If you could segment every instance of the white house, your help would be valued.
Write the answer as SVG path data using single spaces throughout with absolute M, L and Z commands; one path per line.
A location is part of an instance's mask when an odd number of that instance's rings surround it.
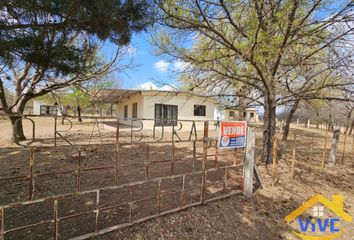
M 34 100 L 33 101 L 33 115 L 61 115 L 60 112 L 59 110 L 58 112 L 58 105 L 54 105 L 46 103 L 42 101 L 36 99 Z
M 176 124 L 176 120 L 209 120 L 213 121 L 216 107 L 218 103 L 215 99 L 208 97 L 201 96 L 186 92 L 182 92 L 161 90 L 135 90 L 117 89 L 115 90 L 101 90 L 95 100 L 95 101 L 112 102 L 117 104 L 116 112 L 118 117 L 123 124 L 131 125 L 132 123 L 137 126 L 140 124 L 133 120 L 136 119 L 144 119 L 144 128 L 152 128 L 155 122 L 155 126 L 164 125 L 164 126 Z

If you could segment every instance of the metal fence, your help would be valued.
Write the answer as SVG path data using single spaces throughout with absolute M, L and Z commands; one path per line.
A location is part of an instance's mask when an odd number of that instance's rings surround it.
M 154 127 L 145 129 L 153 119 L 132 119 L 132 125 L 122 125 L 119 120 L 112 123 L 116 126 L 114 142 L 109 144 L 104 141 L 93 144 L 74 144 L 68 139 L 59 146 L 56 140 L 56 146 L 44 146 L 2 150 L 1 160 L 5 162 L 4 167 L 0 172 L 0 239 L 83 239 L 108 232 L 146 220 L 236 194 L 241 193 L 242 173 L 244 150 L 218 150 L 216 141 L 211 135 L 215 132 L 209 130 L 215 124 L 207 121 L 179 121 L 169 126 Z M 63 140 L 64 135 L 58 137 Z

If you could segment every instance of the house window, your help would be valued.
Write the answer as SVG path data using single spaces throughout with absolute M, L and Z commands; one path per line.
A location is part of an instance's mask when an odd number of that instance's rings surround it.
M 235 112 L 233 111 L 229 111 L 229 117 L 234 117 L 235 116 Z
M 128 105 L 124 105 L 124 118 L 128 118 Z
M 57 115 L 57 106 L 43 105 L 41 105 L 40 108 L 40 115 Z
M 322 206 L 316 206 L 314 207 L 313 208 L 313 217 L 323 217 L 324 215 L 324 207 Z
M 169 105 L 159 104 L 155 104 L 155 125 L 158 126 L 176 126 L 177 124 L 178 106 L 176 105 Z
M 133 103 L 132 106 L 132 118 L 137 118 L 137 103 Z
M 250 113 L 250 117 L 253 118 L 254 118 L 254 113 L 252 113 L 254 112 Z
M 206 106 L 202 105 L 194 105 L 194 116 L 206 116 Z

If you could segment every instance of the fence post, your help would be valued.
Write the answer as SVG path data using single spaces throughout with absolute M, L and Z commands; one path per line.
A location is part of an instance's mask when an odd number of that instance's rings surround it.
M 193 144 L 193 164 L 192 162 L 193 166 L 193 173 L 195 171 L 195 167 L 196 155 L 196 142 L 194 139 Z
M 54 224 L 53 235 L 53 239 L 56 240 L 58 239 L 58 199 L 55 199 L 54 202 Z
M 215 145 L 215 167 L 218 168 L 219 167 L 218 156 L 218 140 L 216 140 Z
M 352 142 L 352 158 L 354 158 L 354 135 L 353 133 Z
M 55 115 L 54 120 L 54 146 L 57 146 L 57 118 Z
M 248 197 L 248 198 L 252 196 L 253 190 L 253 180 L 255 164 L 255 144 L 256 132 L 254 127 L 248 127 L 247 141 L 246 146 L 245 160 L 244 169 L 244 196 Z
M 296 133 L 294 133 L 294 140 L 293 144 L 292 157 L 292 161 L 291 176 L 291 180 L 294 180 L 295 176 L 295 172 L 296 158 Z
M 201 200 L 202 204 L 204 203 L 205 199 L 205 193 L 206 189 L 205 188 L 207 169 L 207 158 L 208 132 L 209 123 L 210 122 L 206 121 L 204 123 L 204 129 L 203 146 L 203 160 L 202 167 L 203 173 L 202 184 L 201 188 L 202 188 Z
M 170 171 L 172 175 L 173 174 L 175 173 L 175 147 L 174 134 L 175 130 L 173 125 L 172 128 L 172 150 L 171 154 L 172 153 L 171 167 Z
M 235 148 L 233 152 L 233 165 L 236 166 L 237 164 L 237 148 Z
M 321 168 L 325 168 L 324 167 L 326 152 L 327 144 L 328 130 L 326 130 L 325 140 L 323 152 L 321 166 Z
M 337 147 L 339 140 L 340 132 L 340 128 L 336 127 L 333 132 L 333 137 L 330 152 L 329 156 L 328 163 L 330 166 L 334 166 L 336 163 L 336 155 Z
M 341 161 L 340 163 L 343 164 L 344 162 L 346 147 L 347 140 L 348 136 L 348 133 L 345 133 L 343 147 L 343 151 Z
M 3 232 L 4 216 L 4 209 L 2 208 L 0 208 L 0 240 L 1 240 L 5 239 L 3 237 Z
M 313 132 L 312 137 L 312 139 L 310 151 L 310 160 L 309 158 L 310 162 L 309 165 L 312 166 L 313 164 L 313 153 L 314 147 L 315 135 Z
M 150 165 L 149 161 L 150 163 L 149 159 L 150 151 L 148 143 L 146 146 L 146 152 L 145 167 L 145 179 L 149 178 L 149 163 Z
M 35 187 L 34 180 L 34 159 L 35 151 L 32 147 L 30 151 L 29 168 L 29 201 L 33 201 L 34 193 L 34 185 Z

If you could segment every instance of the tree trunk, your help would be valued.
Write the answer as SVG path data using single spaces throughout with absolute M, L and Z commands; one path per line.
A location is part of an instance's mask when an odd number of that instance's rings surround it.
M 319 129 L 319 114 L 320 113 L 316 112 L 316 129 Z
M 295 101 L 290 110 L 287 116 L 285 125 L 283 130 L 282 141 L 287 141 L 288 133 L 289 135 L 290 125 L 291 121 L 298 107 L 299 101 L 297 101 L 299 100 Z
M 22 140 L 26 140 L 26 138 L 24 134 L 22 122 L 22 117 L 20 116 L 10 116 L 10 119 L 12 127 L 12 142 L 15 142 L 16 139 L 22 141 Z
M 294 102 L 287 116 L 285 125 L 283 130 L 282 141 L 282 158 L 284 158 L 286 154 L 286 146 L 287 138 L 289 134 L 290 126 L 291 121 L 297 109 L 299 104 L 299 100 L 298 100 Z
M 244 97 L 240 97 L 239 99 L 238 108 L 239 112 L 238 119 L 236 120 L 243 121 L 245 120 L 245 113 L 246 105 Z
M 354 125 L 354 118 L 353 118 L 350 128 L 349 133 L 347 134 L 351 135 L 353 133 Z
M 337 127 L 334 129 L 332 143 L 329 156 L 328 165 L 330 166 L 334 166 L 336 163 L 336 156 L 338 141 L 339 143 L 340 128 Z
M 22 117 L 26 104 L 30 98 L 28 97 L 24 97 L 22 101 L 19 103 L 15 113 L 9 113 L 9 117 L 11 122 L 12 128 L 12 142 L 15 142 L 16 139 L 20 141 L 26 140 L 26 138 L 24 134 L 22 121 Z
M 81 113 L 81 107 L 79 106 L 77 106 L 78 120 L 80 122 L 82 122 Z
M 275 100 L 271 97 L 266 95 L 265 99 L 264 110 L 265 110 L 264 121 L 263 139 L 262 156 L 262 161 L 267 164 L 271 163 L 272 161 L 272 152 L 274 140 L 274 138 L 276 131 L 276 109 Z

